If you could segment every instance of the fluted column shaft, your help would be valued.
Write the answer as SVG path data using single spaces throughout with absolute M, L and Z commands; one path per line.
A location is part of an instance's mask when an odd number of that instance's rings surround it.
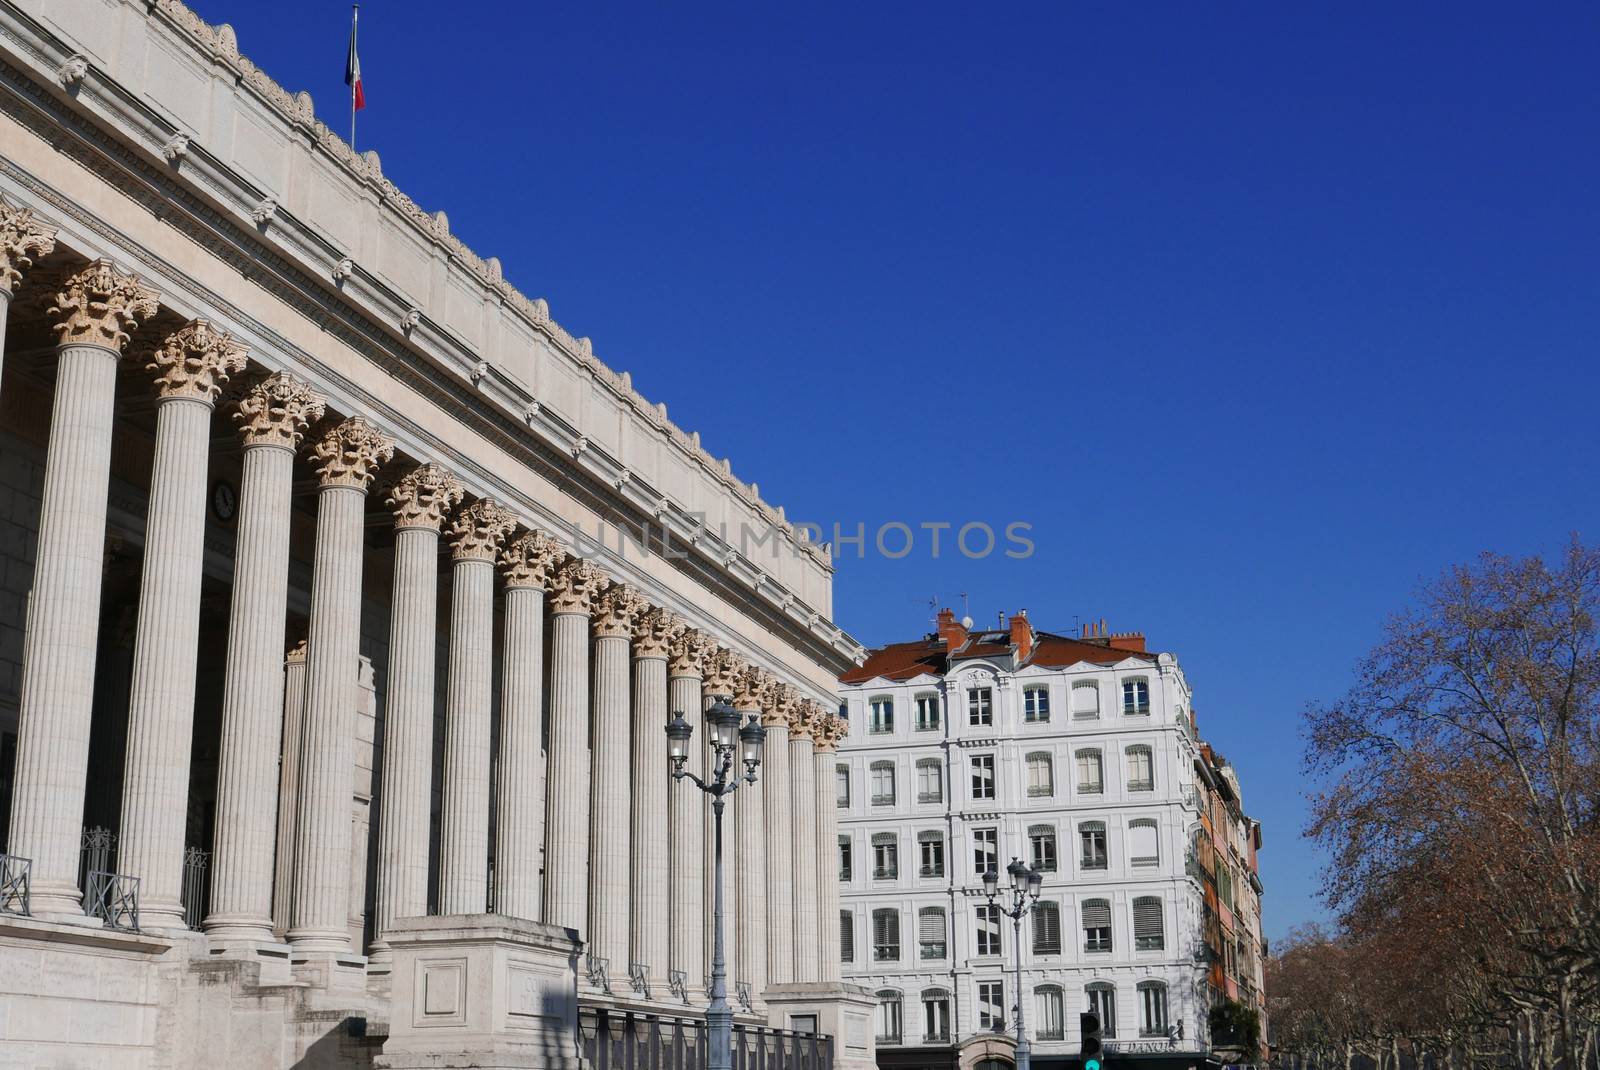
M 670 958 L 669 895 L 662 893 L 670 888 L 668 788 L 670 779 L 665 732 L 668 698 L 667 661 L 664 649 L 658 655 L 634 657 L 633 678 L 631 826 L 632 862 L 630 869 L 631 932 L 630 953 L 631 960 L 646 965 L 653 992 L 665 985 Z
M 670 828 L 669 890 L 670 902 L 670 967 L 684 972 L 686 983 L 692 990 L 703 989 L 707 969 L 704 938 L 709 926 L 704 891 L 705 874 L 708 869 L 704 836 L 705 814 L 709 808 L 704 793 L 686 778 L 671 781 L 668 796 L 668 817 Z M 685 769 L 704 777 L 703 746 L 704 729 L 700 676 L 674 673 L 669 682 L 671 712 L 681 715 L 692 726 L 697 744 L 690 744 Z
M 375 931 L 380 943 L 396 918 L 426 915 L 428 904 L 429 851 L 439 566 L 439 530 L 432 522 L 396 528 L 381 792 Z
M 609 959 L 612 973 L 625 977 L 630 949 L 630 884 L 628 871 L 630 836 L 630 757 L 629 642 L 628 637 L 599 635 L 595 638 L 594 725 L 590 782 L 591 872 L 589 883 L 589 924 L 591 953 Z
M 791 815 L 792 831 L 791 872 L 793 876 L 793 921 L 794 975 L 789 979 L 797 983 L 813 983 L 819 980 L 819 956 L 812 951 L 819 943 L 818 867 L 827 865 L 828 856 L 820 852 L 817 831 L 816 794 L 816 773 L 812 742 L 809 736 L 800 733 L 791 737 L 788 744 L 791 782 Z
M 302 641 L 287 655 L 283 668 L 283 726 L 279 752 L 281 756 L 278 783 L 279 810 L 275 853 L 272 914 L 274 935 L 281 938 L 287 934 L 293 919 L 295 840 L 298 829 L 298 808 L 302 743 L 304 728 L 306 643 Z
M 32 907 L 35 914 L 82 914 L 78 867 L 86 777 L 104 550 L 117 350 L 99 345 L 68 345 L 60 350 L 45 470 L 34 576 L 24 648 L 24 667 L 8 852 L 32 859 Z
M 837 847 L 838 836 L 837 805 L 833 789 L 834 752 L 829 748 L 816 748 L 814 754 L 815 805 L 817 836 L 816 876 L 818 889 L 817 900 L 819 941 L 817 940 L 819 980 L 826 983 L 839 983 L 841 976 L 840 953 L 840 902 L 838 876 Z
M 764 834 L 764 794 L 757 785 L 748 785 L 735 796 L 739 845 L 737 859 L 733 867 L 737 873 L 738 904 L 737 980 L 750 984 L 752 999 L 759 999 L 766 988 L 767 974 L 766 848 Z
M 543 841 L 544 791 L 544 760 L 541 747 L 544 590 L 536 586 L 507 585 L 505 596 L 500 750 L 498 771 L 495 912 L 537 921 L 541 916 L 540 855 Z
M 545 921 L 576 930 L 587 937 L 587 903 L 589 828 L 589 691 L 588 610 L 557 613 L 551 616 L 550 741 L 548 750 L 545 891 Z
M 791 788 L 787 721 L 770 715 L 766 720 L 766 733 L 759 789 L 763 811 L 766 856 L 765 895 L 767 964 L 766 979 L 767 984 L 786 984 L 794 981 L 794 902 L 797 874 L 792 871 Z
M 493 565 L 491 560 L 458 557 L 453 566 L 453 578 L 440 879 L 440 914 L 484 913 L 487 909 L 487 884 L 493 624 Z

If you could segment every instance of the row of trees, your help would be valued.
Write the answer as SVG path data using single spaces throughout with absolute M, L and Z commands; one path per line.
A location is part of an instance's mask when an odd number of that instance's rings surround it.
M 1555 561 L 1488 556 L 1425 587 L 1413 609 L 1390 620 L 1381 643 L 1362 661 L 1357 682 L 1342 700 L 1307 710 L 1305 768 L 1324 789 L 1314 795 L 1311 833 L 1329 853 L 1323 891 L 1338 923 L 1332 930 L 1302 929 L 1272 950 L 1266 983 L 1274 1051 L 1292 1067 L 1457 1070 L 1483 1066 L 1552 1070 L 1592 1070 L 1600 1059 L 1600 549 L 1574 543 Z

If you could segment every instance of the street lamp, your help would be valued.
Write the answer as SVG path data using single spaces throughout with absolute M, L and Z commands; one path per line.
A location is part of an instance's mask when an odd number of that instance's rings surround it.
M 1042 886 L 1043 874 L 1014 858 L 1006 868 L 1012 882 L 1012 906 L 1008 908 L 995 902 L 1000 893 L 998 875 L 992 867 L 985 872 L 982 879 L 983 890 L 991 906 L 997 906 L 1001 913 L 1013 920 L 1015 937 L 1016 961 L 1016 1041 L 1015 1062 L 1016 1070 L 1030 1070 L 1031 1051 L 1025 1028 L 1025 1002 L 1022 979 L 1021 918 L 1036 907 Z
M 666 727 L 672 776 L 676 779 L 688 779 L 711 797 L 714 814 L 714 938 L 710 998 L 707 1013 L 708 1041 L 707 1070 L 732 1070 L 732 1010 L 727 1001 L 724 941 L 722 820 L 726 797 L 739 788 L 741 779 L 753 786 L 761 760 L 765 734 L 758 712 L 741 728 L 739 712 L 725 701 L 717 701 L 706 714 L 713 748 L 711 775 L 706 780 L 685 769 L 694 728 L 678 712 Z M 734 771 L 734 752 L 737 747 L 745 769 L 742 777 Z

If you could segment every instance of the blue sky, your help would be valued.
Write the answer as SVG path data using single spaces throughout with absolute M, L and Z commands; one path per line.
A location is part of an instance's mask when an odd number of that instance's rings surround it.
M 1298 717 L 1306 701 L 1338 694 L 1381 622 L 1425 578 L 1486 548 L 1525 554 L 1600 528 L 1595 488 L 1600 225 L 1600 7 L 1009 4 L 551 5 L 372 0 L 361 11 L 366 96 L 358 147 L 378 149 L 387 175 L 533 295 L 615 367 L 794 517 L 825 523 L 1030 522 L 1037 551 L 1028 559 L 910 556 L 839 561 L 835 617 L 866 644 L 912 638 L 928 627 L 930 597 L 987 620 L 1025 606 L 1041 628 L 1101 617 L 1177 653 L 1194 687 L 1202 731 L 1241 769 L 1247 805 L 1264 823 L 1267 933 L 1316 916 L 1317 858 L 1303 842 Z M 327 0 L 193 0 L 203 17 L 234 24 L 242 50 L 344 131 L 347 5 Z

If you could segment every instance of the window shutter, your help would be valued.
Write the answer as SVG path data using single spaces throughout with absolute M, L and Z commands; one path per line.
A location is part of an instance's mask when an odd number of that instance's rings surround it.
M 924 908 L 919 915 L 919 941 L 923 943 L 935 943 L 942 944 L 945 939 L 945 929 L 944 912 L 942 908 Z
M 1104 821 L 1087 821 L 1080 823 L 1079 828 L 1081 832 L 1105 832 L 1106 827 Z
M 925 830 L 918 833 L 918 838 L 919 842 L 942 842 L 943 838 L 943 833 L 935 830 Z
M 1150 945 L 1158 948 L 1163 940 L 1163 904 L 1159 897 L 1147 896 L 1133 899 L 1134 931 L 1136 946 Z
M 896 834 L 892 832 L 881 832 L 872 834 L 872 842 L 874 846 L 886 844 L 893 845 L 896 841 Z
M 840 911 L 840 935 L 841 961 L 850 962 L 854 960 L 854 943 L 853 916 L 850 911 Z
M 1103 928 L 1111 928 L 1111 916 L 1109 900 L 1087 900 L 1082 907 L 1082 917 L 1084 928 L 1088 929 Z
M 1061 948 L 1059 918 L 1059 909 L 1054 903 L 1040 903 L 1033 912 L 1034 932 L 1034 951 L 1038 953 L 1059 953 Z
M 1131 862 L 1136 865 L 1155 864 L 1159 859 L 1157 823 L 1148 819 L 1138 819 L 1129 823 L 1129 851 Z
M 1075 683 L 1072 690 L 1072 709 L 1075 716 L 1092 716 L 1098 713 L 1099 706 L 1097 685 L 1092 682 L 1084 681 Z

